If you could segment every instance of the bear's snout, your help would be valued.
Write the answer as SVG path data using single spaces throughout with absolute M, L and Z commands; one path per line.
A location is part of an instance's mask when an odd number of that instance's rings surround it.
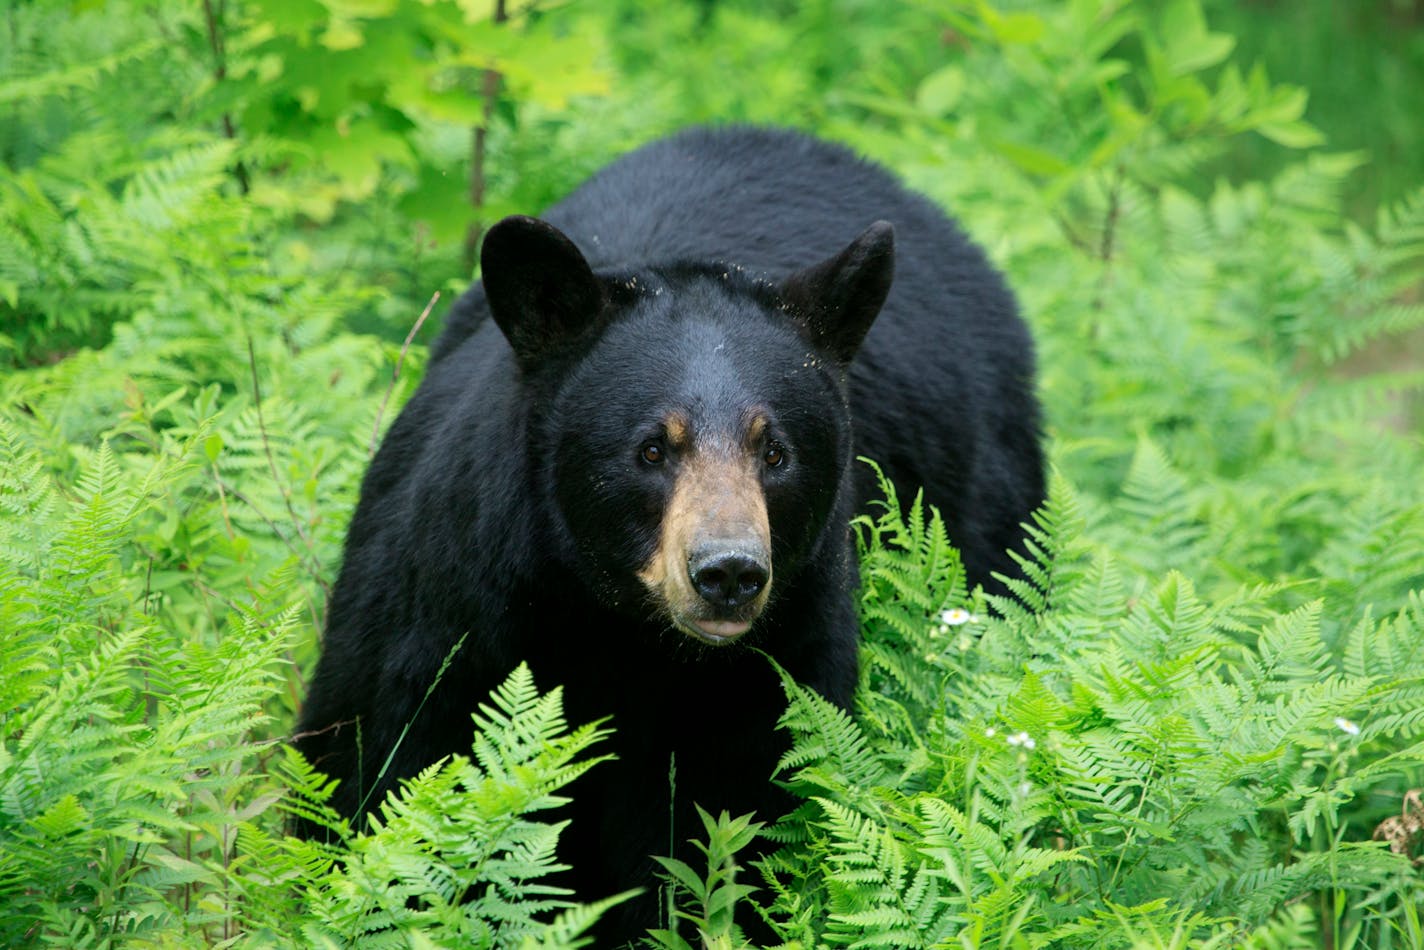
M 714 609 L 725 610 L 737 608 L 754 601 L 766 585 L 770 576 L 769 559 L 764 552 L 746 550 L 728 549 L 725 545 L 698 550 L 689 557 L 688 576 L 696 592 Z
M 758 455 L 746 450 L 735 440 L 706 439 L 689 451 L 680 467 L 672 494 L 665 507 L 658 546 L 639 575 L 655 603 L 675 627 L 708 644 L 727 645 L 748 631 L 768 602 L 773 581 L 769 518 L 762 486 Z

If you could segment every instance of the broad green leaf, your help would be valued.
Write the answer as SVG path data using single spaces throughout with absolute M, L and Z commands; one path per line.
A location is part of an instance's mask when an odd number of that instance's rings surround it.
M 957 106 L 964 92 L 965 80 L 962 68 L 957 65 L 949 65 L 938 70 L 922 80 L 916 92 L 915 101 L 917 109 L 934 116 L 942 116 L 950 112 Z
M 1052 154 L 1036 147 L 1003 140 L 994 140 L 989 143 L 993 150 L 1023 170 L 1033 174 L 1047 176 L 1057 176 L 1066 174 L 1072 171 L 1072 165 Z
M 1294 122 L 1268 122 L 1257 127 L 1258 132 L 1273 141 L 1290 148 L 1299 149 L 1317 147 L 1325 142 L 1325 137 L 1317 128 L 1304 121 Z
M 357 24 L 351 20 L 339 18 L 333 18 L 319 37 L 319 41 L 323 47 L 335 51 L 340 51 L 354 49 L 362 45 L 364 41 L 364 33 Z

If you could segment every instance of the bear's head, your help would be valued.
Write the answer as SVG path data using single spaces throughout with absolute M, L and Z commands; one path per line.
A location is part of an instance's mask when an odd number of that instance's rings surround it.
M 513 350 L 529 410 L 528 457 L 572 569 L 598 601 L 632 616 L 654 619 L 708 644 L 729 644 L 745 634 L 824 538 L 844 537 L 845 524 L 832 522 L 849 485 L 852 444 L 845 371 L 886 298 L 893 273 L 893 228 L 877 221 L 837 255 L 773 282 L 753 278 L 731 264 L 681 263 L 630 271 L 595 273 L 573 242 L 547 222 L 511 216 L 490 229 L 482 250 L 483 283 L 491 314 Z

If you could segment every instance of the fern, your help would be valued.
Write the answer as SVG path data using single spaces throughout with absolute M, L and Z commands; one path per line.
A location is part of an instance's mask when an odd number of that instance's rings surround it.
M 767 833 L 787 846 L 760 865 L 783 938 L 839 945 L 929 946 L 948 941 L 1003 941 L 1029 936 L 1115 946 L 1138 928 L 1207 938 L 1225 924 L 1247 930 L 1264 925 L 1277 908 L 1344 879 L 1366 892 L 1389 893 L 1398 885 L 1398 858 L 1340 837 L 1364 792 L 1421 766 L 1418 674 L 1406 664 L 1418 617 L 1408 610 L 1385 624 L 1360 624 L 1348 663 L 1324 640 L 1319 600 L 1282 613 L 1267 606 L 1275 588 L 1238 591 L 1218 605 L 1203 601 L 1185 576 L 1170 574 L 1142 597 L 1127 594 L 1110 555 L 1090 553 L 1069 505 L 1053 496 L 1038 521 L 1020 601 L 1002 601 L 1002 616 L 981 618 L 982 633 L 961 661 L 981 682 L 946 679 L 935 656 L 905 670 L 923 685 L 904 687 L 893 676 L 859 698 L 860 725 L 790 683 L 787 726 L 795 740 L 782 768 L 809 802 Z M 1276 823 L 1279 813 L 1300 848 L 1328 833 L 1323 849 L 1294 857 L 1241 843 Z M 910 576 L 924 568 L 925 548 L 866 547 L 881 576 L 902 566 Z M 1358 743 L 1387 734 L 1417 737 L 1381 761 L 1357 760 Z M 924 641 L 923 626 L 868 625 L 889 651 Z M 958 696 L 907 716 L 892 696 L 916 697 L 932 682 Z M 1363 650 L 1372 637 L 1402 664 L 1370 674 Z M 892 505 L 878 523 L 882 537 L 903 537 Z M 1381 703 L 1377 733 L 1356 727 L 1355 717 Z M 1046 645 L 1062 654 L 1051 664 L 1032 654 Z M 1058 569 L 1051 552 L 1062 552 L 1069 569 Z M 1011 652 L 1021 672 L 999 662 Z
M 991 601 L 1005 616 L 1025 621 L 1029 614 L 1043 615 L 1057 607 L 1079 581 L 1085 568 L 1084 549 L 1081 536 L 1085 526 L 1084 518 L 1073 491 L 1061 475 L 1055 474 L 1050 478 L 1048 503 L 1033 515 L 1033 524 L 1026 526 L 1025 555 L 1015 554 L 1015 559 L 1024 573 L 1024 579 L 1006 578 L 1005 583 L 1015 599 L 995 598 Z
M 812 691 L 795 683 L 783 672 L 783 685 L 788 694 L 789 706 L 779 725 L 801 739 L 778 763 L 777 772 L 790 772 L 793 785 L 804 791 L 814 788 L 868 789 L 885 780 L 890 773 L 877 763 L 866 736 L 859 725 L 842 710 Z
M 565 889 L 544 879 L 562 869 L 553 851 L 564 822 L 545 823 L 531 817 L 567 801 L 556 792 L 603 759 L 582 755 L 608 732 L 592 724 L 569 731 L 563 719 L 560 690 L 539 695 L 528 668 L 521 665 L 477 712 L 472 757 L 456 756 L 427 768 L 381 804 L 370 831 L 355 834 L 325 806 L 331 786 L 290 750 L 282 772 L 292 793 L 286 809 L 334 830 L 343 846 L 337 849 L 317 842 L 266 838 L 250 831 L 248 852 L 277 864 L 295 864 L 302 869 L 297 885 L 306 908 L 304 918 L 285 917 L 281 905 L 247 923 L 260 931 L 298 942 L 403 944 L 417 933 L 439 944 L 500 947 L 580 945 L 579 936 L 601 913 L 629 895 L 614 895 L 593 905 L 576 904 Z
M 4 755 L 0 757 L 0 829 L 5 857 L 0 864 L 0 932 L 63 943 L 79 932 L 95 937 L 156 929 L 191 888 L 218 890 L 233 854 L 231 836 L 243 811 L 262 810 L 257 774 L 243 774 L 236 764 L 255 755 L 244 737 L 264 722 L 263 708 L 275 684 L 274 666 L 293 628 L 291 613 L 270 623 L 234 617 L 227 635 L 215 649 L 169 642 L 142 597 L 132 597 L 143 570 L 126 559 L 128 536 L 155 496 L 186 471 L 182 463 L 160 463 L 121 489 L 115 453 L 103 446 L 75 487 L 72 500 L 54 510 L 49 543 L 19 565 L 6 565 L 17 603 L 29 605 L 11 632 L 55 673 L 49 682 L 25 687 L 4 719 Z M 231 908 L 209 909 L 187 918 L 198 931 L 230 921 Z

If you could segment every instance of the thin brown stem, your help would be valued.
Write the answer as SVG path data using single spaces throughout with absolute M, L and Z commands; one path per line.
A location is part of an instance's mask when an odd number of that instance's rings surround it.
M 413 340 L 440 297 L 440 292 L 436 290 L 415 322 L 404 341 L 398 356 L 392 379 L 385 392 L 379 407 L 368 448 L 368 458 L 375 455 L 382 420 L 390 397 L 399 379 L 405 357 Z
M 1110 265 L 1114 254 L 1116 229 L 1121 215 L 1121 192 L 1123 181 L 1123 175 L 1120 168 L 1114 179 L 1109 196 L 1109 202 L 1105 217 L 1098 256 L 1105 266 Z
M 305 545 L 312 564 L 311 573 L 329 597 L 330 589 L 320 576 L 320 566 L 315 557 L 315 547 L 292 503 L 290 490 L 281 476 L 271 447 L 269 435 L 265 420 L 253 340 L 249 332 L 246 340 L 249 358 L 249 363 L 254 393 L 254 402 L 262 443 L 274 484 L 279 490 L 295 531 Z M 229 491 L 236 497 L 243 498 L 229 486 Z
M 1108 193 L 1108 204 L 1105 214 L 1097 254 L 1102 267 L 1091 307 L 1092 314 L 1100 314 L 1106 306 L 1106 294 L 1112 283 L 1112 268 L 1115 252 L 1116 232 L 1120 222 L 1124 176 L 1123 168 L 1118 166 Z M 1089 326 L 1089 338 L 1097 340 L 1101 329 L 1099 319 L 1094 315 Z
M 225 10 L 225 0 L 218 0 L 215 6 L 213 0 L 203 0 L 203 10 L 209 44 L 214 58 L 214 79 L 220 83 L 226 79 L 227 72 L 226 68 L 225 39 L 223 32 L 223 25 Z M 233 173 L 239 185 L 241 193 L 245 195 L 249 193 L 250 183 L 247 171 L 243 163 L 239 161 L 234 165 Z M 224 137 L 230 140 L 236 141 L 236 130 L 230 113 L 225 111 L 221 118 Z
M 492 122 L 495 104 L 502 80 L 501 74 L 496 69 L 486 69 L 483 74 L 481 85 L 482 107 L 482 122 L 472 130 L 472 160 L 469 197 L 475 216 L 467 230 L 464 253 L 467 268 L 473 269 L 483 228 L 481 213 L 485 199 L 487 182 L 485 164 L 487 131 Z M 508 18 L 505 0 L 494 0 L 493 23 L 505 23 Z

